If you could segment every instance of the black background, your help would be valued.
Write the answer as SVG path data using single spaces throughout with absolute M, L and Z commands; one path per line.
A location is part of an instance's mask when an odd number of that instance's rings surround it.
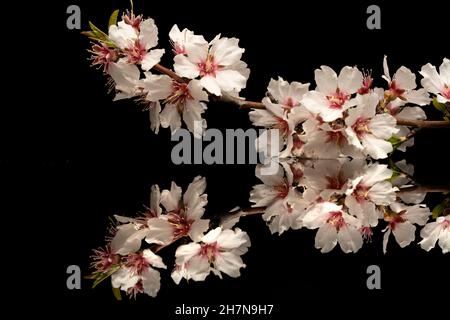
M 150 186 L 155 183 L 166 189 L 173 179 L 184 188 L 197 175 L 206 176 L 208 184 L 208 213 L 225 212 L 238 205 L 248 205 L 248 196 L 252 186 L 258 182 L 252 165 L 173 165 L 170 159 L 171 143 L 169 130 L 163 128 L 157 136 L 149 128 L 148 114 L 132 101 L 112 102 L 113 96 L 106 93 L 105 76 L 89 67 L 87 48 L 90 42 L 76 31 L 66 29 L 66 6 L 77 3 L 81 8 L 83 30 L 89 19 L 105 30 L 111 11 L 129 8 L 128 1 L 72 1 L 26 5 L 9 12 L 11 31 L 6 48 L 5 67 L 11 68 L 4 94 L 10 102 L 1 105 L 1 178 L 6 231 L 9 247 L 19 258 L 6 265 L 13 299 L 31 305 L 44 314 L 97 314 L 114 318 L 123 313 L 157 319 L 173 318 L 174 307 L 182 303 L 205 305 L 257 303 L 275 304 L 275 313 L 288 319 L 301 318 L 306 310 L 318 315 L 330 314 L 360 317 L 357 307 L 369 314 L 406 314 L 417 308 L 427 308 L 430 313 L 439 312 L 433 305 L 448 298 L 440 292 L 448 285 L 449 259 L 438 250 L 427 253 L 414 244 L 401 250 L 391 238 L 388 254 L 383 256 L 381 229 L 377 229 L 374 239 L 356 254 L 344 254 L 337 248 L 329 254 L 322 254 L 314 248 L 314 230 L 290 231 L 280 236 L 272 236 L 260 217 L 250 217 L 241 221 L 240 227 L 248 232 L 252 241 L 252 248 L 243 258 L 247 266 L 240 278 L 220 280 L 212 275 L 205 282 L 174 285 L 168 272 L 162 273 L 162 287 L 156 299 L 142 295 L 136 300 L 115 301 L 107 282 L 92 290 L 90 281 L 83 279 L 82 290 L 66 289 L 66 267 L 76 263 L 87 276 L 91 249 L 102 245 L 109 217 L 115 214 L 132 216 L 148 203 Z M 260 100 L 271 77 L 281 76 L 288 81 L 313 82 L 313 70 L 323 64 L 338 70 L 345 65 L 356 65 L 361 68 L 372 69 L 378 85 L 385 85 L 381 79 L 383 54 L 388 54 L 391 73 L 403 64 L 416 72 L 428 61 L 437 66 L 448 52 L 446 12 L 441 7 L 442 2 L 421 4 L 404 1 L 395 4 L 379 3 L 382 11 L 382 30 L 366 29 L 366 7 L 372 3 L 280 1 L 264 4 L 233 1 L 135 1 L 135 12 L 154 18 L 159 29 L 159 47 L 167 49 L 163 63 L 170 66 L 171 60 L 168 33 L 174 22 L 210 39 L 217 35 L 240 38 L 240 46 L 247 49 L 242 59 L 249 64 L 251 75 L 243 95 L 250 100 Z M 449 130 L 423 130 L 405 158 L 416 166 L 416 179 L 421 183 L 441 184 L 450 182 L 450 176 L 444 148 L 448 148 Z M 228 104 L 210 103 L 205 116 L 210 128 L 250 128 L 247 112 Z M 369 291 L 366 287 L 366 267 L 372 264 L 380 265 L 382 272 L 382 290 Z M 438 195 L 429 195 L 426 202 L 433 205 L 440 199 Z M 440 115 L 430 107 L 426 110 L 429 117 L 437 119 Z M 168 263 L 175 248 L 162 255 Z

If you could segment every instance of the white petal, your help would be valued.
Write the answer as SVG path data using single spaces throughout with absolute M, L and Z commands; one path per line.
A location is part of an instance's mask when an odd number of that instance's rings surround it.
M 404 221 L 406 222 L 396 224 L 392 231 L 398 244 L 399 244 L 401 248 L 403 248 L 410 244 L 415 238 L 415 233 L 416 227 L 409 222 L 410 221 Z
M 174 229 L 172 225 L 166 220 L 159 218 L 150 218 L 147 223 L 149 230 L 144 240 L 148 243 L 154 243 L 162 245 L 168 244 L 172 242 L 174 234 Z
M 218 270 L 225 273 L 231 277 L 235 278 L 240 276 L 240 268 L 244 268 L 245 266 L 240 256 L 238 256 L 230 252 L 221 252 L 216 258 L 214 265 Z
M 328 224 L 326 224 L 319 228 L 319 229 L 316 234 L 315 241 L 315 247 L 322 250 L 321 251 L 322 253 L 326 253 L 330 251 L 336 246 L 337 242 L 337 237 L 338 235 L 336 229 L 332 226 Z
M 415 74 L 411 72 L 411 70 L 403 66 L 397 70 L 393 77 L 393 81 L 395 81 L 398 87 L 405 90 L 412 90 L 416 88 L 416 81 L 415 83 L 416 78 Z
M 211 93 L 217 96 L 221 96 L 221 89 L 216 79 L 217 78 L 215 78 L 211 76 L 205 76 L 201 78 L 200 82 L 203 87 Z
M 170 127 L 172 135 L 181 127 L 181 118 L 178 109 L 175 105 L 170 104 L 166 104 L 164 108 L 160 114 L 160 118 L 161 126 L 164 128 Z
M 343 252 L 347 253 L 352 252 L 357 252 L 362 246 L 363 242 L 361 233 L 356 229 L 348 226 L 347 227 L 341 228 L 338 233 L 337 236 L 338 241 Z
M 362 87 L 363 79 L 363 74 L 355 67 L 351 67 L 345 66 L 340 72 L 338 79 L 338 86 L 340 90 L 346 94 L 351 94 L 355 93 Z
M 199 71 L 198 66 L 190 61 L 186 56 L 182 55 L 178 55 L 174 57 L 174 69 L 177 74 L 182 77 L 187 77 L 185 78 L 193 79 L 199 76 Z
M 198 219 L 193 222 L 190 228 L 189 235 L 191 239 L 195 242 L 196 242 L 200 241 L 204 234 L 208 229 L 210 220 L 208 219 Z
M 330 67 L 326 66 L 321 66 L 321 69 L 316 69 L 315 72 L 315 79 L 317 86 L 318 91 L 326 95 L 328 94 L 332 94 L 336 93 L 336 90 L 338 86 L 338 81 L 337 74 Z
M 152 297 L 156 297 L 157 294 L 160 288 L 160 273 L 152 268 L 148 268 L 148 269 L 144 271 L 141 275 L 142 283 L 144 291 L 144 293 Z
M 182 191 L 180 187 L 175 184 L 177 183 L 173 182 L 171 184 L 171 190 L 163 190 L 161 194 L 161 202 L 167 211 L 177 211 L 179 208 L 179 202 L 181 199 L 181 195 Z
M 157 63 L 159 63 L 165 51 L 164 49 L 156 49 L 149 51 L 144 57 L 141 62 L 142 70 L 147 71 L 154 67 Z
M 147 50 L 156 46 L 158 42 L 158 29 L 156 25 L 155 24 L 153 19 L 149 18 L 141 22 L 140 26 L 139 39 L 141 43 L 145 48 Z
M 145 249 L 147 250 L 143 250 L 143 257 L 153 266 L 158 268 L 162 268 L 166 269 L 167 267 L 163 262 L 162 258 L 154 253 L 149 249 Z

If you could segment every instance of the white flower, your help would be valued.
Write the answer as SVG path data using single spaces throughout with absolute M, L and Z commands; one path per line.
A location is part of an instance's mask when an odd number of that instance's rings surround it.
M 351 99 L 351 95 L 357 92 L 360 87 L 361 89 L 363 82 L 363 74 L 355 67 L 344 67 L 338 76 L 332 69 L 327 66 L 321 66 L 321 69 L 315 69 L 315 80 L 317 85 L 317 89 L 304 95 L 302 102 L 309 111 L 315 115 L 319 116 L 326 122 L 332 121 L 342 117 L 344 111 L 354 105 Z
M 215 38 L 210 45 L 192 45 L 186 46 L 188 55 L 176 55 L 174 59 L 174 68 L 176 73 L 183 77 L 193 79 L 200 77 L 200 82 L 203 87 L 211 93 L 219 96 L 225 93 L 234 93 L 238 92 L 245 87 L 249 72 L 245 64 L 240 60 L 242 55 L 245 50 L 238 46 L 239 39 L 233 38 Z
M 164 109 L 159 115 L 161 126 L 165 128 L 170 126 L 173 135 L 181 126 L 181 117 L 190 131 L 196 133 L 195 129 L 199 130 L 206 128 L 206 120 L 202 119 L 202 114 L 206 109 L 206 104 L 202 101 L 208 101 L 208 96 L 201 86 L 200 81 L 196 80 L 192 80 L 187 83 L 180 83 L 173 80 L 168 76 L 164 75 L 156 75 L 146 72 L 145 74 L 146 78 L 142 81 L 144 89 L 147 94 L 145 100 L 159 102 L 161 99 L 165 105 Z M 194 124 L 201 121 L 202 125 L 201 128 L 196 128 Z
M 109 28 L 109 37 L 127 56 L 127 62 L 131 64 L 141 64 L 143 70 L 147 71 L 160 61 L 161 58 L 164 53 L 164 49 L 159 49 L 149 50 L 158 44 L 158 30 L 153 19 L 146 19 L 141 22 L 137 29 L 124 21 L 120 21 L 117 25 L 111 25 Z
M 286 81 L 279 77 L 278 80 L 271 79 L 268 86 L 268 91 L 270 98 L 274 100 L 275 103 L 281 105 L 286 111 L 290 111 L 293 108 L 301 106 L 301 101 L 303 97 L 308 91 L 309 83 L 305 84 L 300 83 L 295 81 L 290 83 Z
M 220 277 L 222 272 L 232 277 L 236 277 L 240 276 L 240 268 L 246 267 L 240 256 L 245 253 L 250 245 L 250 240 L 247 234 L 238 228 L 234 230 L 224 230 L 220 227 L 210 231 L 202 237 L 199 243 L 194 242 L 178 247 L 175 254 L 176 258 L 176 266 L 172 274 L 173 280 L 178 284 L 182 278 L 189 279 L 196 281 L 202 281 L 208 276 L 211 271 Z
M 331 251 L 338 242 L 341 248 L 345 253 L 356 252 L 362 247 L 363 241 L 361 233 L 359 229 L 361 225 L 360 221 L 356 218 L 343 211 L 342 212 L 342 207 L 330 202 L 324 202 L 313 205 L 315 206 L 308 210 L 303 218 L 303 225 L 310 229 L 314 229 L 319 228 L 315 238 L 315 247 L 321 250 L 322 254 Z
M 188 54 L 188 48 L 198 45 L 202 46 L 208 44 L 204 37 L 200 35 L 196 35 L 191 31 L 186 28 L 180 31 L 176 23 L 169 32 L 169 36 L 173 47 L 173 51 L 175 55 L 182 54 Z
M 292 229 L 294 230 L 299 229 L 303 226 L 302 223 L 302 219 L 305 213 L 306 205 L 305 201 L 302 200 L 301 194 L 293 190 L 287 198 L 283 200 L 274 202 L 272 205 L 266 208 L 264 213 L 262 216 L 263 219 L 268 222 L 269 228 L 272 234 L 277 232 L 280 236 L 285 230 Z
M 417 87 L 416 82 L 416 78 L 415 74 L 411 72 L 411 70 L 403 66 L 398 69 L 392 78 L 390 76 L 388 67 L 387 62 L 387 58 L 388 57 L 384 56 L 383 65 L 384 70 L 384 74 L 383 78 L 388 82 L 389 88 L 388 92 L 392 97 L 394 99 L 398 98 L 406 101 L 412 103 L 423 106 L 428 104 L 430 100 L 429 96 L 425 89 L 422 88 L 417 90 L 413 90 Z
M 276 202 L 284 200 L 289 194 L 292 190 L 292 174 L 290 170 L 284 170 L 282 166 L 278 166 L 278 169 L 276 173 L 271 175 L 263 174 L 262 173 L 263 166 L 261 164 L 257 164 L 255 171 L 255 175 L 264 183 L 254 186 L 250 194 L 250 202 L 254 202 L 253 207 L 260 207 L 262 206 L 269 207 Z
M 159 272 L 151 267 L 164 268 L 165 270 L 166 267 L 161 258 L 148 249 L 145 249 L 142 253 L 130 254 L 127 258 L 123 266 L 111 276 L 112 286 L 115 288 L 119 288 L 134 296 L 138 293 L 145 293 L 152 297 L 156 296 L 160 288 L 160 276 Z
M 395 118 L 386 113 L 380 114 L 376 114 L 376 107 L 379 101 L 378 95 L 374 93 L 370 93 L 362 96 L 358 96 L 358 106 L 349 110 L 349 114 L 345 121 L 347 127 L 345 131 L 349 142 L 357 148 L 375 159 L 386 158 L 388 154 L 394 150 L 391 143 L 387 141 L 394 133 L 398 132 Z
M 174 238 L 178 238 L 184 236 L 188 236 L 194 241 L 198 241 L 209 226 L 209 219 L 202 219 L 205 210 L 204 207 L 207 203 L 207 194 L 204 194 L 206 186 L 206 179 L 198 176 L 189 185 L 183 196 L 181 188 L 172 182 L 170 190 L 163 190 L 161 194 L 161 203 L 165 208 L 167 213 L 161 216 L 162 219 L 150 219 L 148 223 L 151 226 L 156 223 L 162 226 L 161 231 L 167 233 L 172 233 Z M 164 225 L 158 220 L 165 220 L 169 223 Z
M 437 72 L 436 67 L 429 63 L 423 66 L 420 73 L 423 77 L 421 81 L 422 86 L 429 92 L 435 94 L 438 102 L 442 103 L 446 103 L 450 102 L 450 59 L 444 58 L 442 63 L 439 68 L 439 73 Z
M 430 210 L 426 207 L 423 207 L 419 205 L 410 206 L 406 206 L 400 203 L 396 202 L 390 205 L 390 209 L 394 212 L 390 215 L 385 215 L 384 219 L 389 223 L 385 230 L 385 234 L 383 240 L 383 250 L 386 254 L 388 240 L 392 231 L 397 242 L 401 248 L 408 246 L 411 242 L 415 240 L 415 233 L 416 227 L 412 224 L 425 225 L 430 214 Z
M 376 207 L 376 205 L 388 205 L 395 201 L 397 188 L 393 187 L 391 183 L 387 180 L 391 178 L 392 174 L 392 170 L 388 169 L 387 165 L 375 164 L 371 164 L 362 175 L 354 179 L 351 183 L 352 187 L 346 191 L 345 205 L 349 208 L 349 213 L 359 218 L 364 226 L 370 225 L 371 227 L 378 225 L 378 219 L 381 218 L 381 213 Z
M 418 107 L 411 107 L 405 106 L 401 111 L 397 113 L 397 117 L 402 119 L 411 120 L 424 120 L 427 118 L 425 113 L 422 108 Z M 406 126 L 396 126 L 399 130 L 394 136 L 402 138 L 407 136 L 412 131 Z M 414 145 L 414 137 L 412 137 L 405 141 L 396 149 L 405 152 L 406 148 Z
M 424 250 L 428 251 L 435 247 L 437 241 L 439 240 L 439 245 L 441 248 L 443 253 L 448 253 L 450 250 L 450 215 L 443 217 L 438 217 L 435 222 L 430 222 L 421 230 L 420 235 L 423 239 L 419 243 Z

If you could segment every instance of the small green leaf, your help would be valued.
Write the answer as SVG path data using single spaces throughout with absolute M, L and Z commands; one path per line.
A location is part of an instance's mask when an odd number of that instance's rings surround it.
M 444 210 L 444 203 L 439 203 L 441 204 L 436 205 L 432 211 L 432 218 L 436 219 L 437 218 L 441 215 Z
M 112 25 L 116 25 L 117 23 L 118 15 L 119 13 L 119 9 L 118 9 L 114 11 L 111 15 L 109 20 L 108 27 L 110 27 Z
M 103 41 L 108 41 L 109 39 L 108 35 L 106 34 L 98 28 L 90 21 L 89 20 L 89 25 L 92 31 L 98 40 Z
M 92 288 L 94 288 L 103 281 L 109 277 L 114 273 L 120 269 L 120 265 L 117 264 L 110 267 L 106 272 L 100 273 L 93 275 L 93 277 L 95 280 L 92 286 Z
M 116 288 L 112 287 L 112 290 L 115 298 L 119 301 L 123 300 L 122 299 L 120 288 Z

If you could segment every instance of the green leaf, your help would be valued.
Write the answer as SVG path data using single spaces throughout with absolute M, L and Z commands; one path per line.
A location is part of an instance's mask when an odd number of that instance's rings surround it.
M 119 301 L 123 300 L 122 299 L 120 288 L 116 288 L 112 287 L 112 290 L 115 298 Z
M 118 15 L 119 13 L 119 9 L 118 9 L 114 11 L 111 15 L 109 19 L 108 27 L 110 27 L 112 25 L 116 25 L 117 23 Z
M 108 278 L 114 273 L 120 269 L 120 265 L 117 264 L 110 267 L 106 272 L 95 274 L 93 278 L 95 278 L 95 280 L 92 286 L 92 288 L 94 288 L 103 281 Z
M 97 40 L 104 41 L 108 41 L 109 39 L 108 35 L 106 34 L 98 28 L 90 21 L 89 20 L 89 25 Z
M 432 211 L 432 218 L 436 219 L 437 218 L 441 215 L 444 210 L 444 203 L 439 203 L 441 204 L 436 205 Z

